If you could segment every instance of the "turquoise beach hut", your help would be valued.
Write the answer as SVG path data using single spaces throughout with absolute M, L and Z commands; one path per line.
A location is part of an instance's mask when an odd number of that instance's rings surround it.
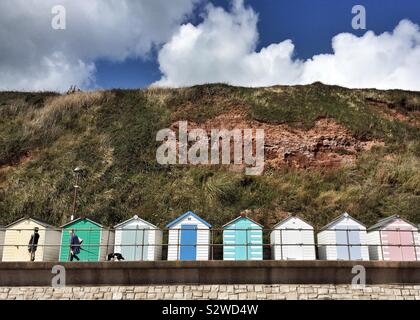
M 244 215 L 242 215 L 223 226 L 223 260 L 263 260 L 263 226 L 252 220 Z
M 61 244 L 60 249 L 59 261 L 66 262 L 64 261 L 69 261 L 70 255 L 70 234 L 71 230 L 74 230 L 76 235 L 83 240 L 80 253 L 78 256 L 81 261 L 105 261 L 107 254 L 112 252 L 114 245 L 114 231 L 108 229 L 103 226 L 102 225 L 87 218 L 78 218 L 62 226 Z

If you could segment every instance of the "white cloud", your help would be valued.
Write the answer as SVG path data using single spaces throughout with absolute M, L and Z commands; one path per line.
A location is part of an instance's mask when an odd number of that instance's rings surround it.
M 420 90 L 420 35 L 419 26 L 405 19 L 392 32 L 379 35 L 369 32 L 360 38 L 350 34 L 339 34 L 332 39 L 333 54 L 319 54 L 306 61 L 294 58 L 294 46 L 291 40 L 273 44 L 256 51 L 259 36 L 257 28 L 258 15 L 249 7 L 245 7 L 242 0 L 232 0 L 232 8 L 229 12 L 219 7 L 208 5 L 202 22 L 195 26 L 191 24 L 181 25 L 192 12 L 196 3 L 202 0 L 60 0 L 67 10 L 67 30 L 55 30 L 51 29 L 52 9 L 58 2 L 54 0 L 0 0 L 0 90 L 65 90 L 71 85 L 75 84 L 81 87 L 92 86 L 95 82 L 95 60 L 104 59 L 115 61 L 123 61 L 128 58 L 147 57 L 152 48 L 160 48 L 158 60 L 163 76 L 155 85 L 168 86 L 183 86 L 213 82 L 226 82 L 234 85 L 253 86 L 263 86 L 279 84 L 307 84 L 315 81 L 352 87 L 398 88 Z
M 129 57 L 145 57 L 150 49 L 167 41 L 178 26 L 184 21 L 186 16 L 191 13 L 197 0 L 87 0 L 62 0 L 58 3 L 66 7 L 67 30 L 53 30 L 51 26 L 52 15 L 51 8 L 58 4 L 56 0 L 0 0 L 0 90 L 14 89 L 35 90 L 43 89 L 64 90 L 73 84 L 84 86 L 89 84 L 94 78 L 95 60 L 99 58 L 121 61 Z
M 351 87 L 374 87 L 382 89 L 397 88 L 415 90 L 420 90 L 420 35 L 419 26 L 407 20 L 402 20 L 393 32 L 376 35 L 372 32 L 367 32 L 363 37 L 342 33 L 332 39 L 333 54 L 320 54 L 306 61 L 293 58 L 294 46 L 291 40 L 286 40 L 280 43 L 270 45 L 257 52 L 256 47 L 258 39 L 257 23 L 258 17 L 252 9 L 244 6 L 242 0 L 234 0 L 232 11 L 228 12 L 220 8 L 209 5 L 203 22 L 196 26 L 184 24 L 160 50 L 158 58 L 163 77 L 154 85 L 167 86 L 186 86 L 214 82 L 223 82 L 235 85 L 250 86 L 265 86 L 279 84 L 305 84 L 317 81 Z

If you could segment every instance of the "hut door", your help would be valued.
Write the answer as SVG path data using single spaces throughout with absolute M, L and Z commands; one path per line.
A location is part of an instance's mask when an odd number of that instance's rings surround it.
M 401 244 L 402 246 L 401 248 L 403 261 L 414 261 L 416 260 L 416 256 L 414 238 L 414 232 L 410 232 L 409 230 L 401 230 L 400 233 Z
M 337 252 L 337 260 L 349 260 L 349 253 L 348 246 L 347 231 L 345 230 L 335 230 L 336 234 Z
M 121 248 L 121 253 L 126 260 L 130 261 L 134 261 L 143 260 L 147 259 L 147 248 L 149 231 L 147 228 L 143 228 L 139 229 L 138 226 L 134 227 L 133 225 L 129 225 L 122 233 Z
M 284 245 L 285 258 L 288 259 L 300 260 L 303 259 L 303 248 L 300 244 L 304 243 L 303 242 L 303 236 L 302 232 L 298 230 L 294 230 L 286 229 L 287 230 L 283 230 L 283 240 L 282 242 L 287 245 L 285 247 Z
M 348 230 L 349 245 L 350 245 L 349 249 L 350 255 L 350 260 L 362 260 L 362 251 L 360 235 L 360 231 L 358 229 L 354 229 L 352 230 Z
M 197 225 L 181 225 L 180 236 L 180 260 L 196 260 L 197 232 Z
M 401 244 L 400 237 L 400 232 L 398 231 L 385 231 L 382 233 L 384 237 L 384 242 L 390 246 L 385 247 L 388 249 L 389 255 L 387 260 L 397 261 L 401 261 L 403 260 L 401 247 L 399 245 Z
M 354 229 L 350 228 L 346 230 L 341 229 L 336 231 L 337 235 L 337 244 L 340 246 L 337 246 L 337 260 L 362 260 L 360 233 L 359 229 Z
M 239 226 L 239 228 L 243 228 L 243 229 L 235 231 L 235 260 L 247 260 L 250 256 L 250 251 L 251 251 L 248 245 L 249 244 L 251 239 L 250 236 L 249 232 L 245 225 L 243 226 Z
M 136 260 L 147 260 L 148 246 L 148 241 L 149 231 L 147 227 L 143 227 L 140 229 L 136 230 L 136 238 L 135 242 L 136 244 L 134 253 L 135 259 Z
M 384 239 L 388 240 L 385 242 L 390 245 L 387 247 L 389 252 L 389 260 L 400 261 L 411 261 L 416 260 L 416 256 L 414 244 L 414 234 L 411 232 L 403 230 L 396 231 L 383 231 Z

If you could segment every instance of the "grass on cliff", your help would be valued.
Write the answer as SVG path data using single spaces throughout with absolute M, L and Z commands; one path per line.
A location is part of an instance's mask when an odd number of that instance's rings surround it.
M 112 225 L 137 213 L 143 218 L 161 226 L 187 210 L 193 210 L 216 226 L 222 225 L 246 209 L 252 209 L 251 217 L 270 227 L 288 212 L 301 215 L 319 228 L 345 210 L 368 225 L 385 216 L 397 213 L 414 222 L 420 223 L 420 149 L 419 128 L 405 122 L 384 117 L 366 102 L 373 98 L 383 101 L 414 118 L 419 107 L 420 94 L 398 91 L 353 90 L 316 84 L 310 86 L 282 87 L 255 89 L 232 87 L 225 85 L 210 85 L 179 89 L 115 90 L 76 94 L 63 96 L 52 93 L 0 93 L 0 224 L 7 224 L 24 215 L 42 218 L 58 225 L 68 220 L 72 197 L 73 169 L 77 165 L 84 168 L 77 212 L 107 225 Z M 260 177 L 251 177 L 216 167 L 160 166 L 155 163 L 156 132 L 181 119 L 201 122 L 238 107 L 245 109 L 249 118 L 272 123 L 285 123 L 302 128 L 310 128 L 318 118 L 332 117 L 361 140 L 376 139 L 385 140 L 385 147 L 377 147 L 363 154 L 354 165 L 334 170 L 299 170 L 287 168 L 276 171 L 267 171 Z

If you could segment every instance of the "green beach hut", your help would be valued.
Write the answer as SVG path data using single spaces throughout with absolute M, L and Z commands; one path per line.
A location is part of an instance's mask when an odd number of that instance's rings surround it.
M 105 261 L 107 255 L 112 252 L 114 243 L 114 232 L 109 229 L 102 226 L 102 225 L 87 218 L 78 218 L 62 226 L 61 225 L 62 230 L 60 252 L 59 261 L 64 262 L 70 260 L 70 234 L 73 229 L 75 233 L 82 241 L 80 253 L 78 256 L 81 261 Z

